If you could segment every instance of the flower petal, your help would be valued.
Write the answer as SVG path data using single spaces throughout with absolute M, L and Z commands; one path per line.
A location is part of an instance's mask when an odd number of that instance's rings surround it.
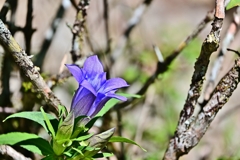
M 96 91 L 98 91 L 101 87 L 106 81 L 106 73 L 104 72 L 100 73 L 102 74 L 98 74 L 93 77 L 92 77 L 86 80 L 88 80 L 89 81 Z
M 115 98 L 122 101 L 127 101 L 127 98 L 126 97 L 114 94 L 107 94 L 106 96 L 108 97 Z
M 86 89 L 83 87 L 79 86 L 79 87 L 76 91 L 72 100 L 71 108 L 74 108 L 79 101 L 86 95 L 89 94 L 90 91 Z
M 100 73 L 104 72 L 103 67 L 101 63 L 96 55 L 88 57 L 84 63 L 83 68 L 90 77 L 92 77 L 96 75 L 96 74 L 100 74 Z
M 110 98 L 111 97 L 107 97 L 103 94 L 99 93 L 98 94 L 95 101 L 92 106 L 88 113 L 89 116 L 90 114 L 90 117 L 94 117 L 103 107 Z
M 80 85 L 88 90 L 93 94 L 96 96 L 97 94 L 96 90 L 95 90 L 91 84 L 90 85 L 89 81 L 85 80 L 84 79 Z
M 96 96 L 94 96 L 91 92 L 84 88 L 78 93 L 74 95 L 76 96 L 73 97 L 78 97 L 72 101 L 73 103 L 71 107 L 71 109 L 73 112 L 76 118 L 77 117 L 82 115 L 91 116 L 89 115 L 88 114 L 88 113 L 91 108 L 91 107 L 95 100 Z M 80 95 L 83 94 L 84 96 Z
M 106 93 L 112 90 L 116 90 L 116 89 L 129 86 L 126 82 L 126 81 L 121 78 L 114 78 L 107 80 L 102 86 L 99 91 L 99 92 L 104 93 Z
M 127 99 L 128 98 L 119 95 L 113 94 L 109 94 L 105 95 L 101 93 L 98 93 L 97 97 L 91 108 L 88 113 L 88 114 L 90 117 L 94 117 L 104 106 L 107 102 L 109 100 L 112 98 L 114 98 L 118 99 L 122 101 L 126 101 Z
M 74 64 L 68 65 L 67 63 L 66 66 L 68 68 L 71 73 L 80 84 L 84 78 L 84 75 L 81 68 L 78 66 Z

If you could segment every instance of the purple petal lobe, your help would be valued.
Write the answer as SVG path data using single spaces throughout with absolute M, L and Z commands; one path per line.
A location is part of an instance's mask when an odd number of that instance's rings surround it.
M 87 58 L 84 64 L 83 68 L 87 73 L 90 76 L 94 76 L 95 74 L 99 74 L 103 72 L 104 72 L 103 67 L 101 63 L 96 55 L 92 56 L 91 56 Z
M 88 113 L 89 116 L 90 114 L 90 117 L 94 117 L 103 107 L 105 104 L 110 98 L 111 97 L 106 97 L 104 94 L 98 93 L 97 97 L 91 108 Z
M 85 88 L 90 91 L 90 92 L 96 96 L 97 94 L 95 90 L 91 84 L 86 80 L 83 80 L 81 84 L 81 86 Z
M 127 101 L 127 98 L 126 97 L 114 94 L 108 94 L 105 96 L 118 99 L 122 101 Z
M 115 90 L 120 88 L 129 86 L 126 82 L 126 81 L 121 78 L 114 78 L 107 80 L 102 86 L 99 91 L 99 92 L 104 93 L 106 93 L 112 90 Z
M 80 86 L 76 91 L 72 100 L 71 108 L 76 107 L 76 104 L 85 96 L 90 93 L 90 91 L 86 89 L 85 88 Z
M 80 84 L 84 78 L 83 72 L 82 71 L 80 67 L 76 65 L 72 64 L 73 65 L 67 65 L 66 63 L 66 66 L 69 70 L 71 73 Z
M 101 87 L 106 81 L 106 73 L 104 72 L 100 73 L 102 74 L 98 74 L 93 77 L 90 78 L 92 79 L 88 79 L 89 81 L 96 91 L 98 91 Z
M 78 97 L 78 101 L 76 101 L 75 105 L 73 105 L 71 106 L 71 110 L 73 110 L 75 117 L 82 116 L 80 115 L 84 115 L 91 116 L 89 115 L 88 114 L 88 113 L 96 97 L 90 92 L 88 91 L 84 91 L 85 93 L 85 95 L 83 96 L 81 96 L 80 100 Z M 84 90 L 86 89 L 82 89 Z

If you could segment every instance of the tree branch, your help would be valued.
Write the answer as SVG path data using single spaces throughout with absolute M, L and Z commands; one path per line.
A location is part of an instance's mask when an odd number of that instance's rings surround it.
M 72 34 L 73 34 L 72 43 L 72 48 L 70 52 L 71 54 L 73 63 L 74 63 L 81 57 L 81 53 L 78 52 L 81 52 L 83 39 L 83 32 L 86 28 L 85 29 L 85 24 L 87 13 L 87 8 L 88 10 L 90 0 L 80 0 L 79 4 L 78 5 L 76 17 L 75 21 L 71 30 Z
M 182 42 L 179 45 L 169 56 L 165 58 L 163 62 L 159 61 L 157 65 L 157 68 L 154 74 L 148 78 L 148 79 L 144 85 L 140 89 L 136 94 L 142 95 L 145 94 L 145 93 L 150 85 L 154 82 L 158 75 L 163 73 L 167 71 L 168 69 L 168 67 L 173 61 L 188 44 L 204 29 L 207 24 L 208 23 L 213 20 L 214 16 L 214 11 L 209 11 L 211 12 L 208 12 L 204 19 L 203 19 L 192 33 Z M 133 99 L 129 99 L 129 100 L 118 105 L 114 108 L 122 108 L 132 103 Z
M 120 38 L 120 39 L 111 56 L 111 64 L 113 64 L 116 59 L 122 54 L 123 50 L 125 47 L 127 43 L 127 41 L 131 32 L 137 24 L 139 24 L 140 21 L 143 14 L 149 5 L 151 4 L 152 0 L 144 0 L 141 5 L 140 5 L 135 9 L 134 13 L 130 19 L 127 24 L 127 26 L 123 33 L 123 34 Z
M 236 88 L 239 82 L 240 66 L 240 58 L 237 59 L 233 68 L 224 76 L 215 89 L 209 103 L 202 107 L 200 111 L 195 118 L 193 114 L 197 101 L 200 96 L 201 90 L 206 72 L 208 67 L 210 55 L 219 48 L 220 38 L 220 32 L 222 28 L 223 20 L 225 16 L 224 9 L 224 0 L 216 0 L 216 11 L 214 20 L 212 24 L 212 29 L 205 40 L 202 45 L 201 52 L 195 64 L 192 79 L 185 104 L 183 109 L 180 114 L 178 125 L 175 133 L 173 137 L 170 141 L 167 149 L 164 156 L 164 160 L 176 160 L 181 156 L 188 153 L 194 146 L 196 146 L 207 130 L 210 124 L 215 117 L 217 113 L 227 101 L 232 94 L 232 93 Z
M 194 116 L 193 116 L 184 122 L 179 124 L 173 138 L 171 138 L 168 148 L 164 156 L 164 160 L 173 160 L 177 159 L 181 156 L 188 153 L 193 147 L 197 145 L 207 130 L 210 124 L 213 120 L 218 112 L 228 100 L 231 96 L 234 90 L 236 89 L 240 79 L 240 58 L 238 58 L 235 62 L 235 64 L 233 68 L 226 74 L 218 84 L 214 91 L 213 90 L 213 95 L 210 100 L 208 104 L 204 107 L 202 109 L 195 118 Z
M 31 160 L 31 158 L 28 158 L 23 155 L 15 150 L 11 147 L 6 145 L 0 145 L 0 153 L 3 155 L 8 155 L 8 156 L 13 158 L 15 160 Z
M 15 61 L 25 75 L 33 84 L 36 88 L 38 93 L 42 95 L 42 96 L 49 106 L 55 108 L 55 113 L 58 109 L 58 105 L 62 104 L 61 103 L 46 84 L 45 82 L 39 73 L 38 68 L 34 66 L 32 62 L 28 57 L 24 50 L 22 49 L 21 48 L 12 36 L 9 30 L 5 27 L 4 23 L 0 20 L 0 43 L 8 53 L 10 53 L 13 57 Z
M 207 82 L 206 88 L 204 92 L 204 102 L 201 104 L 203 105 L 207 103 L 215 86 L 215 81 L 216 83 L 217 76 L 222 67 L 223 62 L 225 58 L 225 54 L 227 53 L 227 49 L 231 43 L 234 39 L 235 35 L 238 33 L 240 24 L 240 7 L 237 7 L 237 8 L 233 15 L 233 19 L 229 27 L 222 44 L 222 47 L 215 61 L 214 62 L 212 69 L 210 73 L 210 76 Z

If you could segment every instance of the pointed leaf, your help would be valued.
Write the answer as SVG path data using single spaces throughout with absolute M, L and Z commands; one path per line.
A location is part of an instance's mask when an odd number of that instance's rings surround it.
M 230 0 L 230 1 L 227 6 L 226 9 L 228 10 L 232 8 L 240 5 L 240 0 Z
M 50 155 L 48 156 L 47 156 L 41 159 L 42 160 L 56 160 L 56 156 L 54 155 Z
M 135 94 L 122 93 L 118 93 L 118 95 L 123 96 L 129 98 L 138 98 L 138 99 L 142 97 L 141 95 Z
M 44 118 L 41 112 L 29 112 L 31 111 L 27 112 L 27 111 L 25 112 L 21 112 L 13 114 L 9 116 L 5 119 L 2 121 L 4 122 L 9 119 L 12 118 L 23 118 L 31 120 L 38 123 L 39 124 L 44 127 L 45 130 L 48 131 L 47 127 L 44 121 Z M 53 123 L 57 123 L 57 120 L 54 116 L 50 114 L 46 114 L 47 118 Z
M 110 99 L 98 113 L 95 117 L 101 117 L 113 107 L 117 104 L 120 100 L 113 98 L 111 99 Z
M 59 140 L 62 139 L 69 139 L 71 137 L 74 125 L 74 116 L 73 112 L 70 112 L 67 117 L 66 117 L 62 123 L 59 127 L 57 132 L 56 135 L 55 139 Z
M 59 117 L 66 117 L 68 113 L 68 112 L 65 106 L 59 105 L 58 104 Z
M 109 100 L 95 117 L 99 117 L 97 116 L 101 117 L 102 116 L 107 112 L 119 102 L 120 100 L 113 98 Z M 143 97 L 141 95 L 131 94 L 121 93 L 116 94 L 122 96 L 129 98 L 139 98 Z
M 86 125 L 85 128 L 89 129 L 88 130 L 92 128 L 92 127 L 95 123 L 100 117 L 101 116 L 96 116 L 90 120 Z
M 81 136 L 77 138 L 72 139 L 72 141 L 83 141 L 87 139 L 88 139 L 93 136 L 93 134 L 89 134 L 87 135 Z
M 5 145 L 3 144 L 10 145 L 18 145 L 32 152 L 37 153 L 41 155 L 48 155 L 53 154 L 52 148 L 51 147 L 49 143 L 49 142 L 42 138 L 34 134 L 25 133 L 19 132 L 11 132 L 13 133 L 4 134 L 0 135 L 0 145 Z
M 53 138 L 55 138 L 55 131 L 47 115 L 43 109 L 42 106 L 40 109 L 44 118 L 45 121 L 47 125 L 48 129 L 50 132 Z
M 95 154 L 92 158 L 97 158 L 110 157 L 114 155 L 113 153 L 99 153 Z
M 146 150 L 140 146 L 140 145 L 133 141 L 129 139 L 122 137 L 116 136 L 114 136 L 110 138 L 109 142 L 122 142 L 136 145 L 144 151 L 146 152 Z

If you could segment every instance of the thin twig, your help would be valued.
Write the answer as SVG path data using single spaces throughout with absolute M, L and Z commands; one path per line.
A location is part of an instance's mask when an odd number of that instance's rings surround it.
M 116 59 L 121 55 L 127 43 L 127 41 L 129 37 L 131 32 L 137 24 L 139 24 L 140 21 L 142 17 L 144 12 L 146 11 L 147 7 L 151 4 L 152 0 L 144 0 L 135 10 L 132 16 L 129 21 L 128 20 L 127 26 L 123 33 L 123 34 L 120 38 L 120 39 L 117 44 L 111 55 L 111 63 L 113 64 Z
M 10 4 L 9 4 L 8 0 L 6 0 L 0 12 L 0 18 L 5 24 L 6 20 L 6 16 L 10 8 Z
M 188 44 L 204 29 L 209 22 L 213 20 L 214 16 L 214 12 L 213 11 L 209 11 L 211 12 L 208 12 L 204 19 L 200 22 L 196 29 L 182 42 L 180 44 L 169 56 L 164 59 L 164 62 L 160 62 L 160 60 L 157 65 L 157 68 L 154 74 L 148 78 L 144 85 L 142 86 L 136 94 L 139 95 L 144 95 L 148 88 L 155 80 L 158 76 L 160 74 L 165 73 L 168 69 L 168 68 L 173 61 Z M 135 100 L 132 98 L 127 101 L 116 106 L 115 108 L 122 108 L 127 106 L 133 102 L 131 101 Z
M 12 64 L 12 60 L 13 61 L 9 55 L 4 53 L 3 59 L 2 62 L 1 74 L 2 92 L 0 96 L 0 105 L 3 106 L 12 106 L 12 103 L 10 99 L 11 94 L 10 89 L 10 82 L 9 82 L 12 69 L 11 62 Z M 8 0 L 4 3 L 6 3 L 10 6 L 9 7 L 11 10 L 10 22 L 8 23 L 9 29 L 10 30 L 11 30 L 13 36 L 19 30 L 16 30 L 15 21 L 15 17 L 17 6 L 17 1 L 14 1 Z M 5 14 L 4 7 L 1 11 L 2 14 Z
M 42 67 L 45 57 L 50 46 L 52 42 L 59 25 L 60 22 L 64 15 L 66 10 L 69 6 L 70 5 L 65 5 L 64 0 L 62 0 L 62 2 L 57 11 L 55 16 L 52 21 L 51 26 L 47 31 L 45 37 L 41 46 L 41 50 L 39 52 L 36 56 L 35 59 L 34 64 L 40 68 L 41 71 Z
M 200 111 L 196 117 L 193 116 L 183 123 L 178 125 L 178 127 L 173 138 L 171 138 L 168 148 L 164 156 L 164 160 L 175 160 L 179 158 L 181 156 L 188 153 L 193 147 L 197 145 L 205 133 L 218 112 L 227 102 L 231 96 L 234 90 L 236 89 L 240 79 L 240 58 L 238 58 L 235 62 L 235 64 L 232 68 L 222 79 L 218 84 L 214 91 L 213 90 L 213 95 L 209 101 L 209 103 L 205 106 Z
M 104 10 L 103 15 L 105 27 L 105 31 L 106 45 L 105 54 L 107 54 L 111 52 L 110 43 L 109 28 L 109 21 L 108 23 L 109 18 L 108 14 L 109 10 L 108 9 L 108 4 L 107 0 L 103 0 L 103 4 Z
M 144 103 L 142 107 L 140 115 L 137 117 L 139 118 L 135 136 L 134 141 L 140 143 L 142 139 L 143 134 L 145 127 L 144 123 L 145 124 L 146 124 L 148 116 L 149 116 L 149 113 L 151 109 L 151 105 L 153 102 L 156 90 L 156 89 L 152 87 L 152 88 L 149 89 L 146 94 L 146 98 Z M 132 156 L 137 155 L 138 152 L 136 152 L 140 150 L 139 149 L 137 146 L 133 146 L 132 149 Z
M 0 107 L 0 113 L 11 114 L 16 113 L 18 110 L 14 108 L 10 107 Z
M 4 23 L 0 20 L 0 44 L 4 47 L 5 51 L 6 51 L 12 55 L 15 61 L 25 75 L 32 83 L 36 88 L 38 93 L 43 96 L 43 98 L 49 106 L 55 108 L 55 113 L 58 109 L 58 105 L 62 104 L 60 102 L 47 85 L 40 74 L 37 67 L 34 66 L 31 60 L 30 60 L 25 52 L 18 44 L 12 36 L 9 30 L 5 27 Z
M 37 30 L 35 29 L 33 29 L 32 26 L 33 14 L 32 16 L 33 10 L 33 4 L 32 0 L 28 0 L 28 5 L 27 3 L 28 7 L 27 7 L 28 9 L 26 19 L 26 23 L 24 28 L 23 29 L 24 36 L 25 40 L 26 48 L 26 53 L 29 55 L 31 55 L 31 42 L 33 33 Z
M 28 158 L 23 155 L 15 150 L 11 147 L 7 145 L 0 145 L 0 152 L 2 155 L 6 155 L 14 159 L 15 160 L 31 160 L 31 158 Z
M 70 0 L 70 1 L 76 10 L 78 9 L 78 4 L 77 6 L 76 0 Z
M 120 136 L 122 136 L 122 128 L 123 130 L 122 121 L 122 115 L 121 110 L 118 109 L 116 112 L 117 114 L 117 120 L 118 134 Z M 117 155 L 116 153 L 118 159 L 125 160 L 126 158 L 125 159 L 125 154 L 124 149 L 125 151 L 124 147 L 125 148 L 123 143 L 120 143 L 120 151 Z M 105 117 L 104 119 L 106 119 Z
M 85 27 L 86 18 L 87 14 L 87 9 L 89 8 L 89 4 L 90 0 L 80 0 L 79 4 L 78 5 L 76 17 L 75 21 L 71 30 L 73 35 L 72 42 L 72 48 L 70 52 L 71 54 L 73 63 L 74 63 L 81 57 L 83 38 L 83 34 Z

